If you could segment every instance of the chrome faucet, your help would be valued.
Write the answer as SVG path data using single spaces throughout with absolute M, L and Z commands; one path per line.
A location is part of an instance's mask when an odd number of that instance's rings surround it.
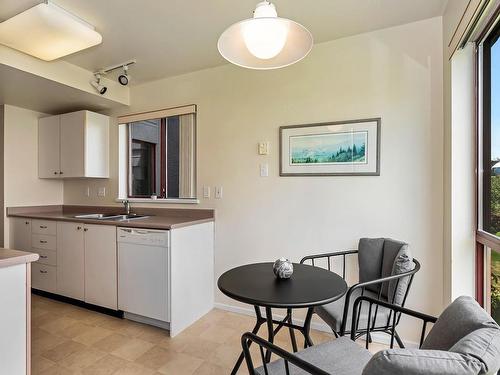
M 124 200 L 123 203 L 125 208 L 126 214 L 126 215 L 130 215 L 130 213 L 131 209 L 129 200 Z

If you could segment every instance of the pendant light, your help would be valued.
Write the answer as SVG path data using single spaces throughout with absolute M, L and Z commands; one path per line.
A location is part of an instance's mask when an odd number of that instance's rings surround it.
M 225 59 L 234 64 L 246 68 L 263 70 L 280 68 L 294 64 L 307 56 L 313 46 L 313 38 L 310 32 L 302 25 L 289 19 L 279 18 L 274 4 L 268 1 L 264 1 L 257 4 L 253 18 L 244 20 L 231 26 L 223 32 L 218 41 L 218 50 Z

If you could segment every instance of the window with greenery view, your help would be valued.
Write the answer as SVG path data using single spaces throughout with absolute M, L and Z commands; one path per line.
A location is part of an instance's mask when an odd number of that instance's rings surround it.
M 482 225 L 480 229 L 500 238 L 500 43 L 499 39 L 500 33 L 500 28 L 498 24 L 483 43 L 482 92 L 482 177 L 481 185 L 482 193 Z M 491 314 L 500 323 L 500 254 L 495 249 L 491 249 L 491 269 L 486 271 L 491 274 L 491 288 L 490 292 Z

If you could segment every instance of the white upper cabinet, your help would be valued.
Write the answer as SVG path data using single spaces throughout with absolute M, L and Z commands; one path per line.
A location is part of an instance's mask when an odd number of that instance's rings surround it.
M 60 116 L 52 116 L 50 117 L 39 118 L 39 123 L 38 139 L 39 149 L 38 156 L 39 174 L 39 178 L 59 178 L 60 168 Z
M 78 111 L 61 115 L 43 118 L 39 119 L 39 178 L 109 178 L 109 117 L 88 111 Z

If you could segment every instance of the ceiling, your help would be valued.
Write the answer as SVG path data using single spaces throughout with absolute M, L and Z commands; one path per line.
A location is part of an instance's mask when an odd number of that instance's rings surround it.
M 51 114 L 64 113 L 79 110 L 83 108 L 98 112 L 119 106 L 116 102 L 100 96 L 81 90 L 13 68 L 0 64 L 0 104 L 8 104 L 41 112 Z
M 64 58 L 69 62 L 89 70 L 95 70 L 135 58 L 138 63 L 129 70 L 132 76 L 131 84 L 135 84 L 215 66 L 227 63 L 217 52 L 217 39 L 224 29 L 233 23 L 250 17 L 258 0 L 144 0 L 139 1 L 115 0 L 54 0 L 55 3 L 93 24 L 103 37 L 103 44 Z M 280 16 L 298 21 L 311 31 L 317 43 L 441 15 L 448 0 L 301 0 L 273 0 Z M 40 2 L 35 0 L 0 0 L 0 22 Z

